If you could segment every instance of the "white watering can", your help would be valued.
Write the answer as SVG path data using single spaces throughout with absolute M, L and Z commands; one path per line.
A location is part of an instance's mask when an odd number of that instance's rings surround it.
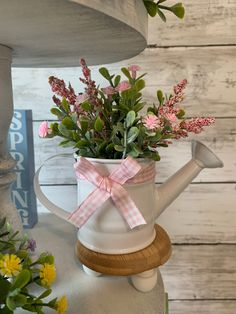
M 122 214 L 110 197 L 101 204 L 96 204 L 96 209 L 83 226 L 78 229 L 78 239 L 85 247 L 93 251 L 108 254 L 122 254 L 135 252 L 144 248 L 151 244 L 156 236 L 154 226 L 156 220 L 162 212 L 166 209 L 200 172 L 203 168 L 212 168 L 223 167 L 222 161 L 209 149 L 205 145 L 198 141 L 192 141 L 192 159 L 164 183 L 160 187 L 156 188 L 154 178 L 154 174 L 150 180 L 139 183 L 124 183 L 123 187 L 134 202 L 146 223 L 131 229 L 124 218 Z M 71 214 L 49 201 L 42 192 L 38 180 L 40 168 L 35 175 L 35 188 L 37 196 L 41 203 L 55 214 L 63 219 L 68 220 Z M 113 160 L 86 158 L 96 167 L 101 175 L 106 177 L 121 165 L 124 160 Z M 96 187 L 90 182 L 83 178 L 78 178 L 78 204 L 81 204 Z M 147 167 L 155 174 L 155 162 L 145 159 L 136 159 L 143 170 Z

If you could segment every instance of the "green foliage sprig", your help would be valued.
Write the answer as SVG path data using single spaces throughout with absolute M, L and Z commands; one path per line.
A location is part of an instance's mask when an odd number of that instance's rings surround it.
M 156 16 L 157 14 L 162 20 L 162 21 L 166 22 L 166 17 L 163 11 L 167 11 L 171 12 L 176 16 L 181 19 L 183 19 L 185 14 L 185 10 L 182 3 L 177 3 L 171 6 L 167 6 L 162 4 L 168 0 L 160 0 L 156 2 L 153 0 L 143 0 L 143 2 L 149 15 L 152 17 Z
M 64 296 L 61 299 L 55 298 L 49 301 L 44 301 L 52 292 L 50 286 L 55 278 L 56 274 L 54 263 L 54 259 L 52 255 L 44 252 L 37 258 L 32 258 L 30 251 L 35 249 L 35 242 L 26 235 L 19 237 L 19 232 L 13 230 L 12 226 L 6 222 L 6 219 L 1 219 L 0 222 L 0 314 L 12 314 L 17 308 L 21 308 L 27 311 L 42 314 L 44 313 L 43 308 L 48 307 L 55 310 L 61 314 L 66 313 L 67 301 Z M 34 295 L 31 291 L 35 284 L 41 287 L 39 295 Z

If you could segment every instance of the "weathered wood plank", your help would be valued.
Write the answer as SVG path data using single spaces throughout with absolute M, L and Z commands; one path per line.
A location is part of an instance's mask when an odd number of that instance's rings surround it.
M 236 213 L 235 209 L 236 197 L 236 184 L 192 184 L 180 195 L 158 219 L 157 221 L 168 233 L 171 239 L 172 243 L 236 243 Z M 70 212 L 76 208 L 77 199 L 76 186 L 43 186 L 43 190 L 49 199 L 59 206 Z M 47 211 L 39 202 L 38 211 L 40 212 Z
M 218 169 L 206 169 L 202 171 L 195 181 L 196 182 L 235 182 L 236 165 L 235 161 L 236 151 L 236 119 L 230 118 L 232 119 L 217 119 L 215 124 L 207 129 L 201 134 L 192 136 L 185 140 L 177 141 L 172 145 L 167 148 L 162 148 L 160 151 L 162 159 L 161 161 L 157 163 L 157 176 L 156 180 L 159 182 L 164 182 L 168 177 L 174 173 L 188 161 L 191 157 L 191 147 L 190 140 L 193 138 L 198 139 L 210 147 L 224 163 L 224 168 Z M 41 177 L 42 183 L 51 184 L 69 184 L 73 182 L 73 176 L 72 166 L 73 160 L 58 159 L 49 163 Z M 49 157 L 61 153 L 72 152 L 72 149 L 58 147 L 59 139 L 40 139 L 37 134 L 39 123 L 35 121 L 34 125 L 35 157 L 36 169 Z
M 193 45 L 220 45 L 235 44 L 236 42 L 235 32 L 236 28 L 236 1 L 221 1 L 189 0 L 183 2 L 186 9 L 186 13 L 185 18 L 181 21 L 171 14 L 167 12 L 168 23 L 162 23 L 159 18 L 149 18 L 149 31 L 148 44 L 156 44 L 159 46 L 174 46 L 185 45 L 189 46 Z M 166 3 L 168 4 L 177 3 L 173 0 L 170 0 Z
M 169 313 L 172 314 L 200 314 L 198 313 L 205 314 L 213 313 L 216 314 L 231 314 L 235 313 L 236 304 L 236 300 L 221 300 L 223 301 L 217 300 L 192 300 L 186 301 L 180 300 L 182 301 L 175 300 L 177 301 L 169 301 Z
M 201 48 L 198 47 L 194 48 L 149 49 L 147 49 L 137 57 L 108 66 L 114 74 L 123 66 L 130 64 L 138 64 L 142 67 L 142 71 L 146 73 L 146 88 L 143 94 L 144 99 L 152 103 L 156 101 L 155 97 L 157 89 L 163 89 L 164 92 L 168 93 L 172 92 L 172 86 L 184 78 L 188 79 L 189 85 L 186 91 L 186 98 L 184 105 L 189 116 L 200 115 L 213 115 L 219 117 L 236 117 L 235 107 L 236 65 L 236 47 L 207 47 Z M 78 79 L 81 74 L 80 68 L 65 69 L 13 69 L 13 79 L 15 107 L 25 109 L 33 109 L 34 120 L 53 119 L 50 110 L 53 104 L 51 100 L 52 95 L 47 82 L 49 76 L 54 75 L 64 79 L 66 82 L 70 81 L 77 92 L 83 91 L 82 86 Z M 94 67 L 94 77 L 97 81 L 102 86 L 107 86 L 106 82 L 100 78 L 97 80 L 98 76 L 98 67 Z
M 236 245 L 194 245 L 178 245 L 173 247 L 173 252 L 172 256 L 166 264 L 161 269 L 166 291 L 168 291 L 169 297 L 171 299 L 236 299 L 236 265 L 235 261 L 236 257 Z M 207 313 L 215 313 L 210 311 Z

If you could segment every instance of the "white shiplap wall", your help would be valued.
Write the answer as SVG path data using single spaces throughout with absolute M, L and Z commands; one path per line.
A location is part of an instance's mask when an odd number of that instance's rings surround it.
M 144 96 L 147 101 L 154 101 L 157 88 L 169 93 L 173 84 L 186 77 L 189 82 L 185 106 L 189 116 L 200 115 L 213 115 L 217 118 L 214 126 L 208 129 L 197 138 L 201 140 L 217 153 L 226 166 L 222 169 L 204 170 L 199 176 L 166 211 L 159 219 L 159 223 L 164 226 L 169 233 L 173 243 L 173 254 L 169 262 L 161 269 L 170 299 L 170 314 L 200 313 L 235 314 L 236 301 L 236 172 L 236 0 L 189 0 L 184 2 L 186 9 L 186 18 L 181 22 L 170 15 L 166 25 L 158 19 L 150 19 L 149 32 L 149 47 L 136 58 L 108 66 L 112 71 L 116 71 L 122 66 L 135 63 L 142 67 L 143 72 L 147 72 L 146 81 L 147 86 Z M 40 121 L 52 118 L 49 112 L 52 102 L 47 80 L 48 76 L 55 75 L 72 83 L 78 91 L 81 86 L 78 80 L 80 73 L 79 67 L 71 69 L 13 69 L 14 94 L 15 108 L 33 109 L 36 168 L 48 157 L 66 151 L 56 146 L 57 140 L 40 140 L 37 136 L 37 129 Z M 73 209 L 75 205 L 75 186 L 70 162 L 57 161 L 57 165 L 53 164 L 46 168 L 41 178 L 46 193 L 59 204 L 69 209 Z M 175 144 L 162 152 L 162 159 L 157 166 L 158 175 L 156 179 L 159 184 L 184 164 L 190 157 L 190 138 Z M 93 67 L 96 74 L 98 67 Z M 38 210 L 43 210 L 40 204 Z

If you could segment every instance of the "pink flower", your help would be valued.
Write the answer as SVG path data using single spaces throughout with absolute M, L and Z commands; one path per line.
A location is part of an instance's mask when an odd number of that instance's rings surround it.
M 105 94 L 108 96 L 113 95 L 115 92 L 116 94 L 116 89 L 111 86 L 106 86 L 108 87 L 102 88 L 102 90 L 104 93 Z
M 49 79 L 49 83 L 53 92 L 58 95 L 62 97 L 64 97 L 68 100 L 70 104 L 74 104 L 75 102 L 76 96 L 73 89 L 69 83 L 69 88 L 66 88 L 66 86 L 64 80 L 61 80 L 53 76 L 50 76 Z M 54 102 L 56 100 L 56 104 L 60 102 L 57 100 L 54 97 Z
M 76 97 L 76 101 L 75 105 L 78 105 L 82 103 L 89 98 L 88 94 L 86 93 L 82 93 L 84 94 L 80 94 Z
M 121 81 L 117 87 L 116 86 L 116 91 L 121 92 L 122 92 L 131 88 L 131 86 L 129 82 L 127 81 L 122 81 L 122 83 Z
M 177 95 L 183 92 L 183 89 L 186 87 L 187 81 L 188 80 L 184 79 L 175 86 L 174 87 L 174 93 Z
M 166 119 L 172 124 L 177 122 L 178 120 L 175 114 L 173 113 L 166 113 L 165 116 Z
M 191 119 L 183 121 L 181 124 L 181 128 L 185 129 L 188 132 L 192 132 L 196 134 L 197 134 L 204 130 L 203 129 L 204 126 L 208 126 L 214 123 L 215 121 L 215 119 L 213 118 L 191 118 Z
M 39 127 L 38 133 L 40 137 L 44 138 L 49 134 L 50 134 L 51 129 L 48 127 L 48 123 L 49 122 L 45 121 L 41 123 Z
M 128 67 L 128 70 L 132 72 L 132 78 L 135 79 L 136 78 L 136 74 L 138 70 L 139 72 L 141 68 L 137 65 L 132 65 Z
M 153 114 L 148 114 L 147 116 L 143 118 L 143 123 L 145 127 L 149 130 L 154 130 L 158 128 L 159 126 L 160 128 L 160 121 L 158 117 Z

